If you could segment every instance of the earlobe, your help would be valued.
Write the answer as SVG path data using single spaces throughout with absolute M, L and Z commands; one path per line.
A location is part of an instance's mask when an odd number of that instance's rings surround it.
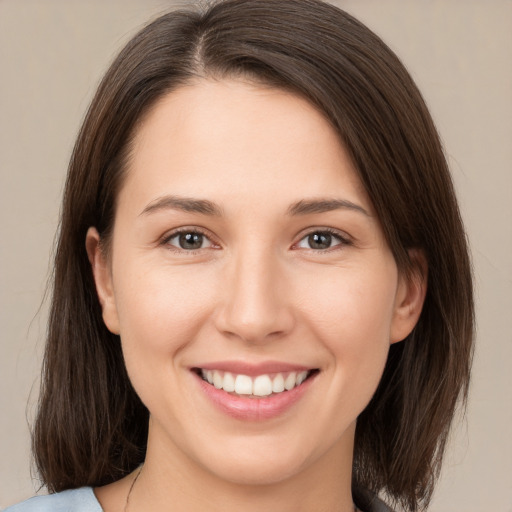
M 423 306 L 426 294 L 427 286 L 428 266 L 427 261 L 423 252 L 413 248 L 409 253 L 412 264 L 412 269 L 410 275 L 400 274 L 399 279 L 390 334 L 390 342 L 395 343 L 403 340 L 411 333 L 419 319 Z
M 99 232 L 94 227 L 90 227 L 87 232 L 86 239 L 86 249 L 93 274 L 98 297 L 102 310 L 102 314 L 104 322 L 107 327 L 113 334 L 120 334 L 119 324 L 111 273 L 108 262 L 101 248 Z

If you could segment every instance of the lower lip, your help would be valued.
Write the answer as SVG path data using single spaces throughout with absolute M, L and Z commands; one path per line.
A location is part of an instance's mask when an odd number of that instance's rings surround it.
M 224 413 L 238 420 L 251 421 L 262 421 L 274 418 L 284 413 L 296 403 L 305 393 L 309 388 L 316 375 L 311 376 L 300 385 L 290 390 L 266 397 L 256 398 L 246 398 L 242 396 L 231 394 L 221 389 L 217 389 L 212 385 L 205 381 L 197 374 L 196 377 L 202 390 L 215 406 Z

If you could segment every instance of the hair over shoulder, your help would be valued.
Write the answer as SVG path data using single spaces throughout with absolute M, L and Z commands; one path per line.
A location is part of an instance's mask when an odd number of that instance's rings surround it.
M 354 493 L 364 489 L 383 494 L 409 511 L 419 511 L 428 504 L 439 471 L 450 426 L 457 404 L 466 401 L 473 348 L 474 319 L 471 268 L 467 243 L 445 156 L 431 116 L 414 82 L 395 54 L 371 31 L 347 13 L 331 5 L 314 0 L 224 0 L 202 9 L 179 10 L 163 15 L 142 29 L 124 48 L 104 76 L 83 123 L 69 165 L 56 252 L 52 296 L 38 416 L 33 433 L 33 450 L 41 479 L 51 492 L 88 485 L 97 486 L 113 482 L 130 472 L 144 461 L 149 413 L 131 387 L 124 365 L 119 337 L 109 332 L 104 324 L 85 247 L 86 230 L 91 226 L 98 228 L 104 248 L 108 249 L 118 195 L 135 130 L 143 117 L 165 93 L 203 78 L 240 77 L 294 92 L 314 104 L 329 120 L 347 149 L 378 216 L 399 270 L 411 276 L 420 271 L 411 255 L 415 249 L 423 253 L 428 264 L 428 286 L 422 314 L 413 332 L 402 342 L 392 345 L 381 382 L 370 403 L 357 420 L 353 474 Z

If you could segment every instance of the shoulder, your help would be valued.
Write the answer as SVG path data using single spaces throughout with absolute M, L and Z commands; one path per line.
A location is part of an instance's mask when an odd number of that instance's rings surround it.
M 45 496 L 37 496 L 18 504 L 7 508 L 4 512 L 102 512 L 102 508 L 97 500 L 91 487 L 85 487 L 77 489 L 69 490 L 58 493 Z
M 385 503 L 379 497 L 367 490 L 361 489 L 354 489 L 353 494 L 354 501 L 359 510 L 363 512 L 394 512 L 392 508 L 391 508 Z
M 394 512 L 388 505 L 378 498 L 376 496 L 371 502 L 369 506 L 371 508 L 365 509 L 369 512 Z

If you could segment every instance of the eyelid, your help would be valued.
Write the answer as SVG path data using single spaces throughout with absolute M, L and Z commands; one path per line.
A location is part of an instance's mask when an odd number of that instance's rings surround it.
M 169 250 L 177 253 L 191 255 L 195 254 L 205 249 L 216 248 L 220 248 L 220 244 L 216 240 L 214 236 L 206 229 L 196 226 L 181 226 L 165 233 L 159 240 L 159 245 L 165 246 Z M 197 249 L 186 250 L 169 243 L 172 238 L 184 233 L 196 233 L 201 235 L 210 241 L 211 246 Z
M 213 248 L 217 249 L 221 248 L 221 244 L 217 241 L 215 236 L 207 229 L 197 226 L 182 226 L 173 229 L 165 233 L 159 240 L 158 244 L 166 247 L 167 249 L 177 253 L 192 255 L 197 253 L 205 249 Z M 334 228 L 322 226 L 320 227 L 312 227 L 299 233 L 296 238 L 297 241 L 292 244 L 292 249 L 308 250 L 317 253 L 325 253 L 340 247 L 350 246 L 354 244 L 353 238 L 345 232 Z M 210 241 L 211 246 L 205 248 L 186 250 L 170 244 L 169 240 L 183 233 L 199 233 Z M 307 237 L 315 233 L 327 233 L 339 240 L 340 243 L 326 249 L 298 248 L 298 244 Z
M 301 232 L 297 237 L 297 241 L 292 245 L 292 249 L 306 250 L 317 253 L 323 253 L 328 252 L 337 248 L 349 246 L 353 245 L 353 241 L 352 237 L 345 232 L 333 228 L 327 227 L 316 227 L 312 228 L 309 228 L 305 231 Z M 338 239 L 340 243 L 326 249 L 321 249 L 303 248 L 297 247 L 305 238 L 315 233 L 326 233 Z

